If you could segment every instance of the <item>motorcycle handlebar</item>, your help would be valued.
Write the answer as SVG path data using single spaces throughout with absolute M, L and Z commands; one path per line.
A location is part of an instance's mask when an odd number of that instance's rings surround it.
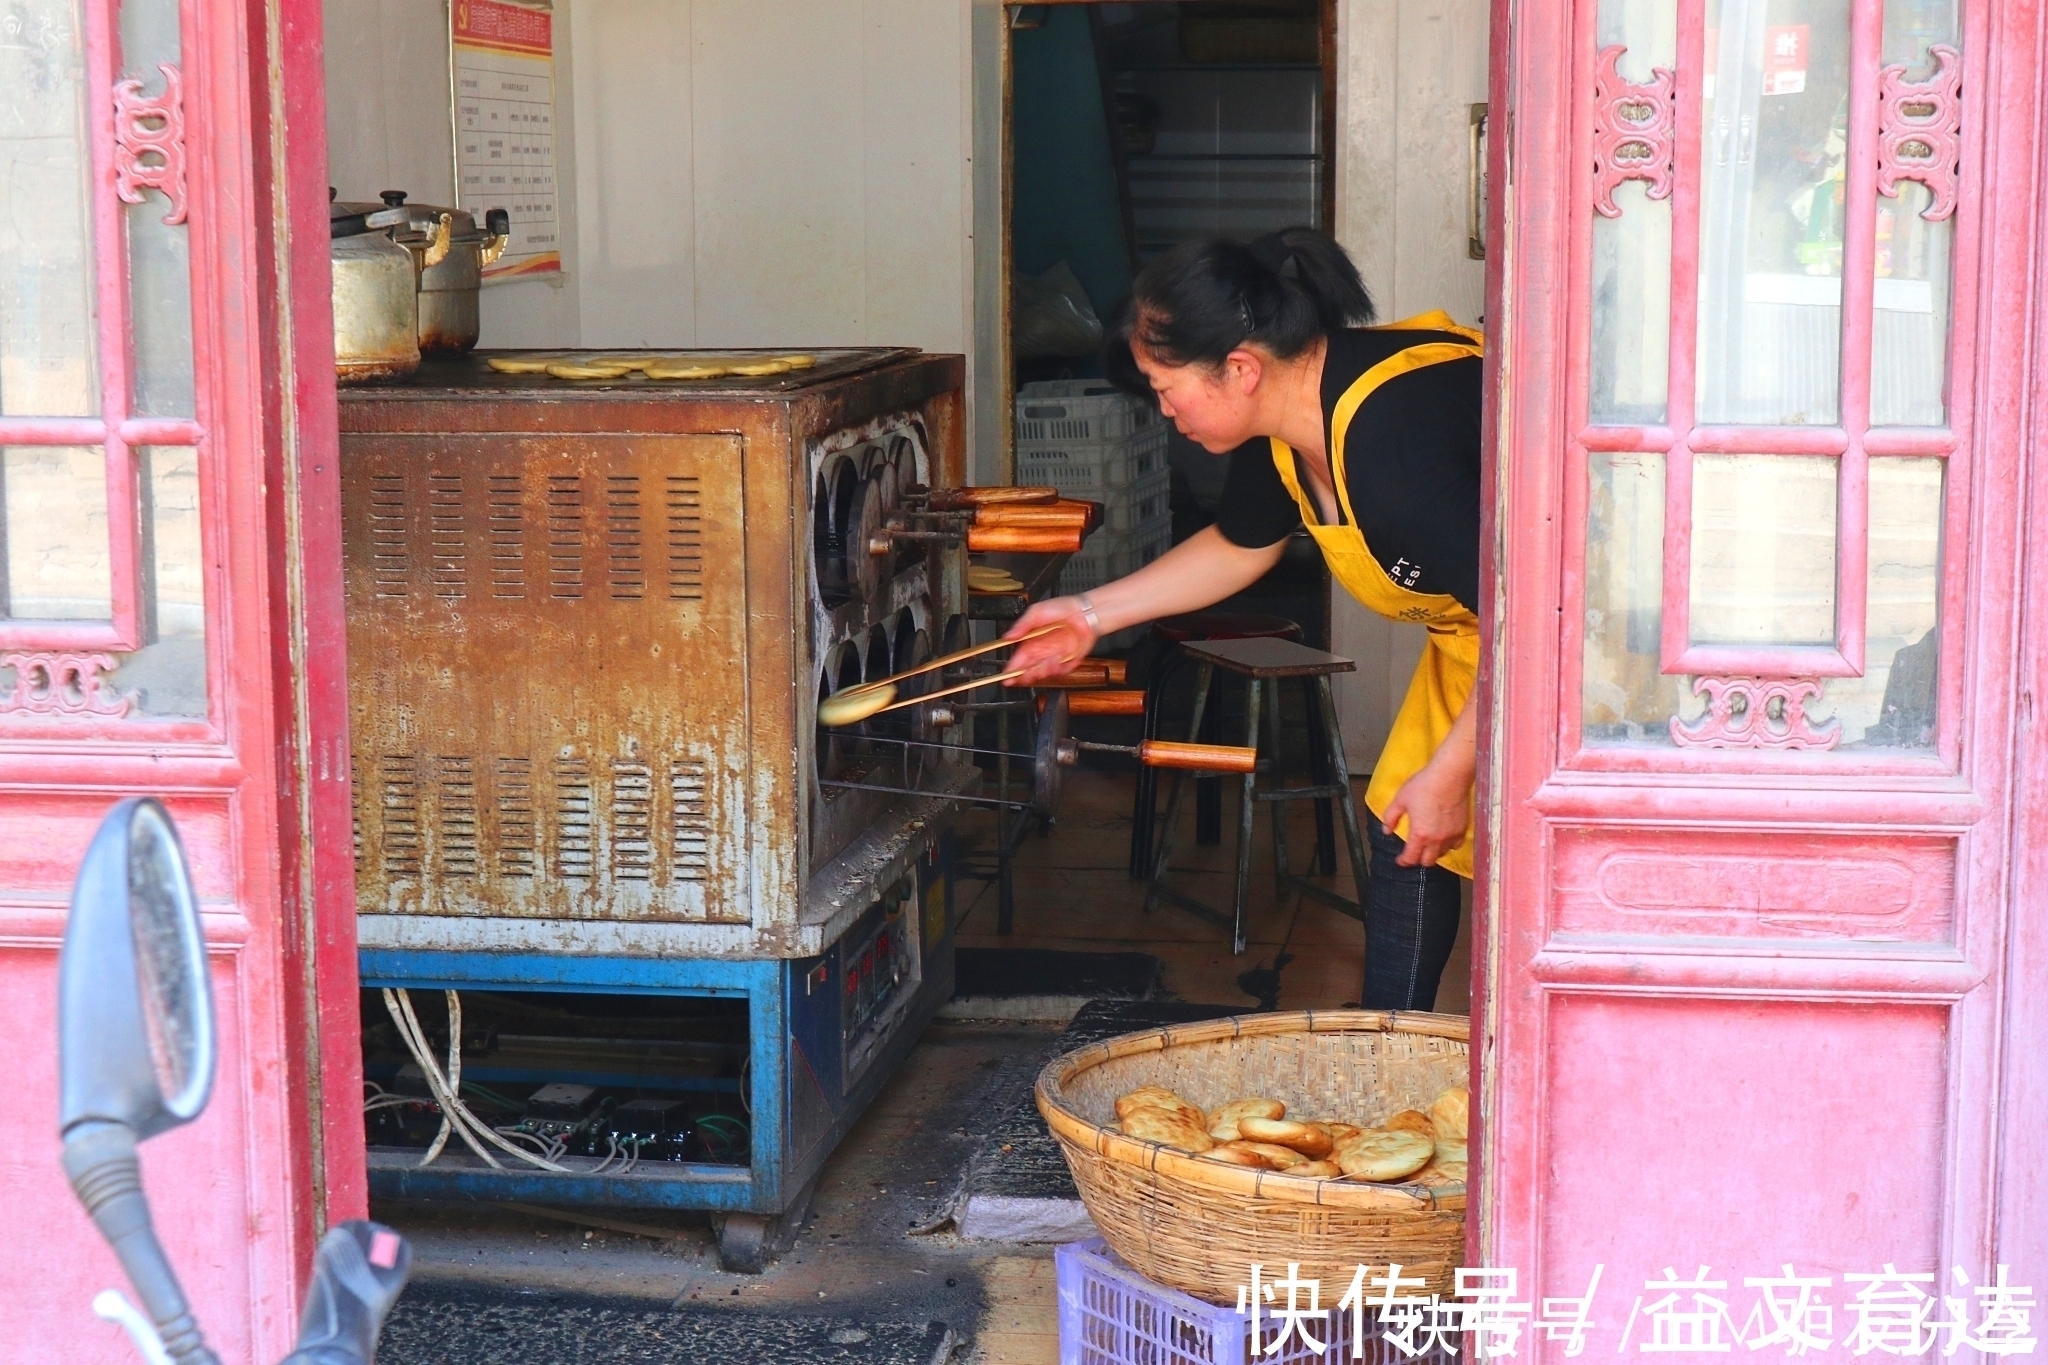
M 402 1291 L 410 1269 L 410 1252 L 402 1236 L 393 1229 L 369 1221 L 352 1221 L 334 1225 L 323 1237 L 316 1251 L 296 1350 L 280 1365 L 370 1365 L 386 1317 Z

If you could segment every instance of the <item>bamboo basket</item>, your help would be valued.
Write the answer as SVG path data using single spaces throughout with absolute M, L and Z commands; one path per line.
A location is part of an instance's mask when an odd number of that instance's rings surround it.
M 1234 1305 L 1255 1261 L 1274 1279 L 1296 1263 L 1300 1277 L 1319 1279 L 1325 1302 L 1336 1302 L 1362 1263 L 1371 1277 L 1395 1263 L 1431 1291 L 1448 1294 L 1464 1248 L 1464 1185 L 1381 1184 L 1294 1176 L 1205 1160 L 1181 1150 L 1127 1136 L 1116 1129 L 1115 1098 L 1146 1084 L 1164 1085 L 1207 1110 L 1239 1097 L 1264 1096 L 1284 1101 L 1289 1116 L 1372 1125 L 1408 1107 L 1426 1109 L 1445 1088 L 1469 1084 L 1467 1017 L 1416 1012 L 1330 1011 L 1249 1015 L 1124 1035 L 1062 1055 L 1042 1070 L 1034 1090 L 1037 1104 L 1066 1157 L 1083 1200 L 1103 1237 L 1126 1263 L 1153 1280 L 1214 1303 Z

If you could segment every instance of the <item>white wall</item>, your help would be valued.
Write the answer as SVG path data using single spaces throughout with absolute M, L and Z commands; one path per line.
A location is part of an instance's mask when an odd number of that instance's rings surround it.
M 1342 0 L 1338 18 L 1336 233 L 1360 268 L 1385 321 L 1440 307 L 1467 325 L 1478 325 L 1483 304 L 1484 264 L 1467 255 L 1469 105 L 1487 100 L 1488 0 Z M 1336 698 L 1350 766 L 1364 772 L 1375 762 L 1423 647 L 1423 628 L 1392 622 L 1367 611 L 1341 589 L 1332 588 L 1332 650 L 1358 660 L 1358 672 L 1338 677 Z
M 1000 8 L 986 0 L 561 0 L 556 13 L 558 181 L 562 188 L 566 278 L 486 286 L 484 345 L 691 346 L 902 344 L 969 355 L 973 386 L 996 367 L 973 346 L 978 223 L 984 253 L 1000 223 L 995 158 L 975 176 L 975 148 L 1000 149 L 1000 102 L 976 112 L 972 70 L 998 74 Z M 369 198 L 382 188 L 406 188 L 420 199 L 446 203 L 452 182 L 445 6 L 417 0 L 328 0 L 329 155 L 343 196 Z M 1000 397 L 970 413 L 977 456 L 1001 429 Z

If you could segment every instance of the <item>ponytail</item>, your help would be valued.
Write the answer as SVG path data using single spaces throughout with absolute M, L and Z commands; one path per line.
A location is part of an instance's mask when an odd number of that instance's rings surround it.
M 1350 257 L 1331 237 L 1311 228 L 1291 227 L 1244 244 L 1219 237 L 1180 244 L 1148 264 L 1140 272 L 1105 341 L 1105 365 L 1110 378 L 1121 387 L 1149 396 L 1150 389 L 1131 352 L 1134 339 L 1167 364 L 1219 367 L 1230 352 L 1250 342 L 1285 360 L 1300 354 L 1325 334 L 1372 321 L 1376 311 Z

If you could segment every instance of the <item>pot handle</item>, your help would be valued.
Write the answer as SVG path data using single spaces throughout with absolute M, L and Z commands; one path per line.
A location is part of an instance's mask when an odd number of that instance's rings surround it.
M 509 212 L 501 208 L 486 210 L 485 219 L 486 230 L 488 235 L 481 248 L 481 264 L 487 267 L 499 259 L 509 244 L 510 236 Z
M 423 268 L 431 269 L 444 261 L 452 248 L 453 232 L 453 216 L 448 213 L 441 213 L 435 222 L 423 259 Z

